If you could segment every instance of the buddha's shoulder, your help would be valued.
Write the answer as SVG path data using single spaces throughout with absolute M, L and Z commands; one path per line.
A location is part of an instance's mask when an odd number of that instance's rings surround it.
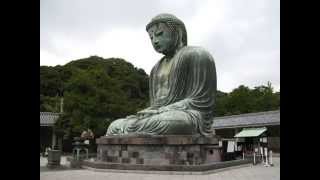
M 205 49 L 203 47 L 197 46 L 187 46 L 183 47 L 180 51 L 181 55 L 185 57 L 196 57 L 200 59 L 213 59 L 212 55 Z

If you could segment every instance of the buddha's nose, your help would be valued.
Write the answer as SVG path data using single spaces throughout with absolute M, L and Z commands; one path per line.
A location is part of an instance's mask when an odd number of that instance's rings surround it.
M 154 45 L 158 45 L 159 41 L 157 39 L 153 39 L 153 43 Z

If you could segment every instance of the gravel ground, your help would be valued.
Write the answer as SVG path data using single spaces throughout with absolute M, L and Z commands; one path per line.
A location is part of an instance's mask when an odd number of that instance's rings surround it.
M 160 180 L 166 179 L 169 180 L 234 180 L 280 180 L 280 158 L 278 157 L 273 159 L 274 165 L 273 167 L 265 167 L 261 164 L 253 166 L 251 165 L 244 167 L 236 167 L 226 170 L 219 170 L 215 172 L 208 174 L 184 174 L 172 172 L 168 173 L 169 172 L 146 173 L 141 172 L 125 171 L 107 171 L 109 170 L 101 171 L 96 171 L 85 169 L 71 169 L 67 168 L 68 164 L 66 157 L 62 157 L 61 162 L 62 168 L 55 170 L 50 170 L 45 167 L 47 160 L 43 158 L 40 158 L 40 179 L 43 180 L 103 180 Z

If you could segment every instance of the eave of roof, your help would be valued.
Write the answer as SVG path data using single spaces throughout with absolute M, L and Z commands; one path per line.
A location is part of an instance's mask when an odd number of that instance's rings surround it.
M 254 127 L 270 126 L 275 126 L 280 125 L 280 122 L 276 123 L 268 123 L 254 124 L 240 125 L 224 126 L 219 127 L 215 127 L 213 128 L 217 130 L 222 129 L 228 129 L 239 128 Z
M 280 125 L 280 110 L 275 110 L 277 111 L 270 111 L 255 113 L 251 113 L 236 115 L 219 117 L 215 118 L 212 126 L 214 130 L 215 129 L 221 129 L 234 128 L 249 127 L 270 126 L 276 125 Z
M 259 136 L 267 130 L 267 128 L 265 127 L 260 128 L 262 127 L 258 128 L 244 128 L 241 132 L 237 133 L 234 137 L 238 138 L 245 137 L 255 137 Z
M 61 113 L 47 112 L 40 112 L 40 126 L 53 126 L 56 121 L 59 117 Z

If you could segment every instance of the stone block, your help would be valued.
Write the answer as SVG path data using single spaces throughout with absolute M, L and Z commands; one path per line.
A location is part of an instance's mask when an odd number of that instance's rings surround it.
M 132 157 L 134 158 L 138 158 L 139 156 L 139 152 L 132 152 Z
M 185 160 L 187 159 L 187 152 L 185 151 L 183 151 L 178 154 L 180 154 L 179 158 Z
M 129 156 L 128 151 L 121 151 L 121 157 L 126 158 L 130 157 Z
M 166 152 L 164 153 L 165 157 L 163 158 L 167 159 L 171 159 L 173 156 L 174 155 L 170 152 Z
M 194 157 L 194 153 L 192 152 L 187 152 L 187 159 L 192 159 Z
M 121 145 L 121 151 L 127 151 L 127 145 Z
M 115 163 L 119 163 L 119 157 L 115 157 L 107 156 L 106 161 L 108 162 Z
M 131 161 L 131 159 L 129 158 L 121 158 L 121 163 L 130 163 Z
M 107 151 L 107 155 L 109 156 L 118 157 L 120 156 L 119 151 L 120 150 L 115 150 L 111 149 Z
M 144 164 L 144 159 L 140 158 L 137 158 L 136 160 L 136 164 Z

